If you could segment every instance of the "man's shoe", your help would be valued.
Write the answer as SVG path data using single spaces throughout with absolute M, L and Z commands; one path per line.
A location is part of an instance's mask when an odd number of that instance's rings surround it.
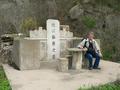
M 91 70 L 94 68 L 90 67 L 87 69 Z
M 101 68 L 97 67 L 93 67 L 93 69 L 101 70 Z

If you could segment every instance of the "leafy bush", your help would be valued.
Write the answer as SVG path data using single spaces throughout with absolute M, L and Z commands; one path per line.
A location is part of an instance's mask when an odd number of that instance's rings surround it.
M 116 45 L 112 45 L 114 44 L 110 45 L 106 45 L 102 47 L 103 51 L 102 54 L 103 52 L 103 59 L 106 60 L 111 60 L 117 62 L 119 59 L 120 58 L 112 59 L 118 56 L 117 55 L 119 51 L 117 49 Z
M 37 20 L 31 17 L 29 17 L 24 20 L 23 21 L 21 25 L 21 29 L 22 33 L 23 33 L 27 35 L 28 35 L 30 29 L 31 30 L 35 30 L 33 29 L 37 28 L 38 25 Z
M 96 20 L 93 18 L 89 16 L 86 16 L 82 17 L 82 20 L 84 24 L 86 27 L 86 28 L 91 29 L 95 27 L 96 25 Z
M 107 50 L 104 50 L 103 53 L 103 58 L 104 60 L 108 60 L 112 59 L 112 55 L 111 51 Z

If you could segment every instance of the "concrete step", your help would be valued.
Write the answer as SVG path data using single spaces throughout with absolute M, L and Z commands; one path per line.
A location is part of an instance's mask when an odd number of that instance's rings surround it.
M 40 69 L 55 69 L 55 71 L 58 67 L 58 65 L 59 61 L 57 60 L 46 60 L 44 61 L 40 61 Z

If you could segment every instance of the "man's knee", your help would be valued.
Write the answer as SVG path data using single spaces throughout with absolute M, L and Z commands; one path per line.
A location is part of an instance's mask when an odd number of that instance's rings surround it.
M 96 59 L 100 60 L 100 58 L 99 54 L 96 54 Z
M 90 54 L 87 54 L 85 55 L 87 59 L 92 60 L 93 58 L 94 57 Z

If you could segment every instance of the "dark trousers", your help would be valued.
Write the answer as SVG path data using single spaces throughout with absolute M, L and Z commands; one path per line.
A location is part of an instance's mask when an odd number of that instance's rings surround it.
M 93 67 L 94 68 L 98 68 L 100 60 L 100 56 L 96 53 L 94 53 L 90 52 L 92 53 L 86 52 L 85 56 L 89 61 L 89 68 Z M 93 58 L 95 58 L 95 61 L 93 65 L 93 62 Z

